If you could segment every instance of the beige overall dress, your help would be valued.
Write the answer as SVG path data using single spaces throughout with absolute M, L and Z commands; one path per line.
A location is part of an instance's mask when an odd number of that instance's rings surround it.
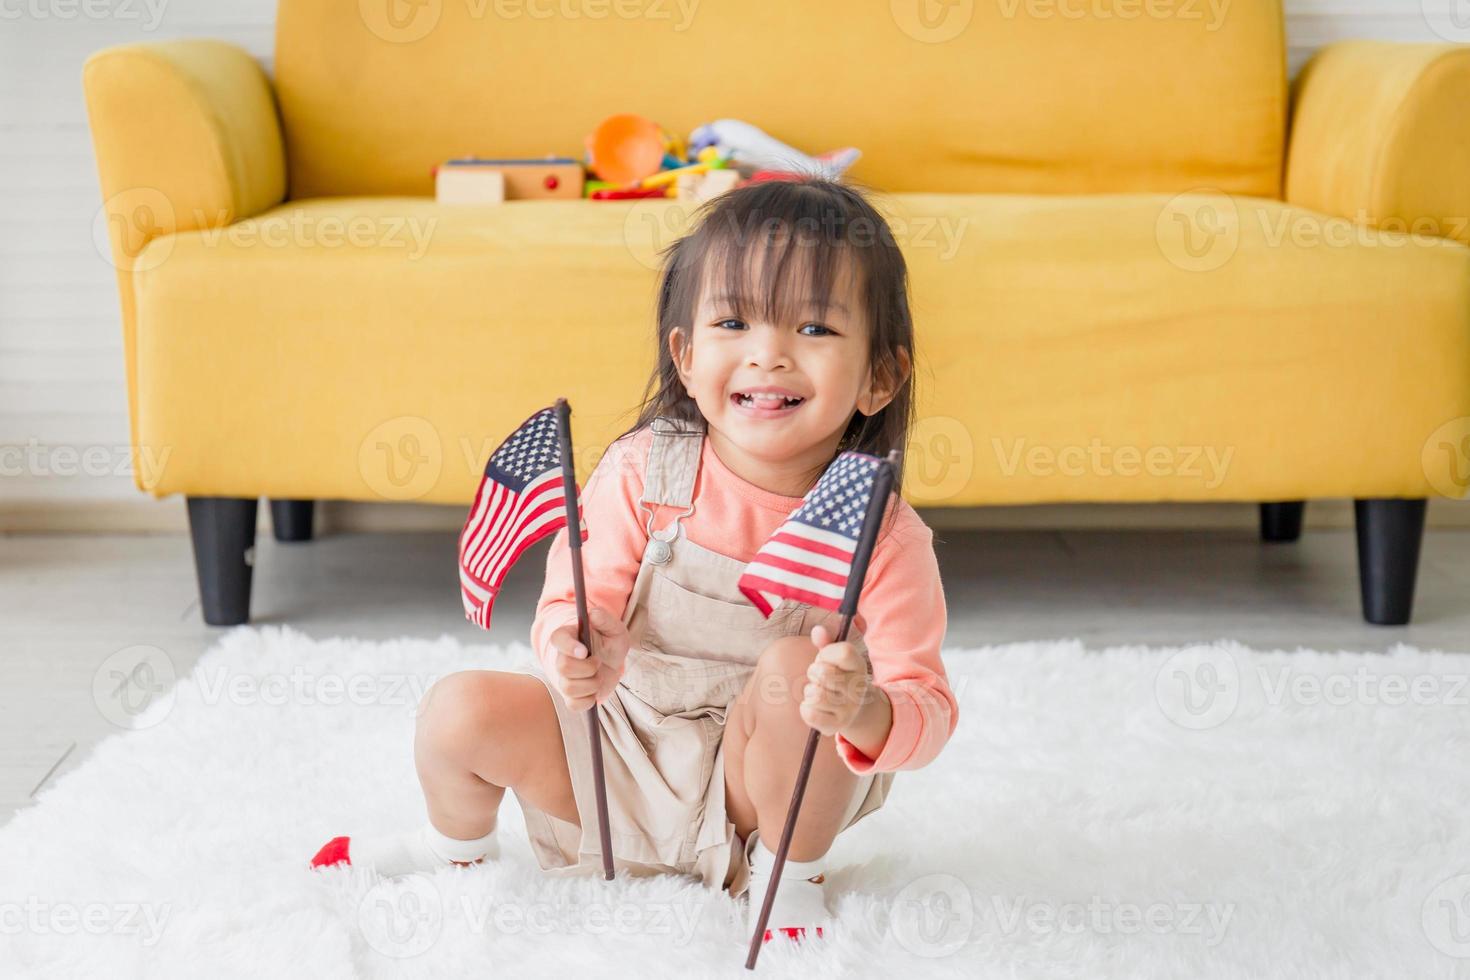
M 730 707 L 746 683 L 762 650 L 783 636 L 809 633 L 816 623 L 827 622 L 835 635 L 838 614 L 786 598 L 767 619 L 737 589 L 745 564 L 696 544 L 681 533 L 679 521 L 693 512 L 692 500 L 704 433 L 668 419 L 655 421 L 641 503 L 651 533 L 623 619 L 632 637 L 624 675 L 611 697 L 597 706 L 615 867 L 636 874 L 679 873 L 699 876 L 708 887 L 727 887 L 733 897 L 745 893 L 748 876 L 742 842 L 726 814 L 722 735 Z M 542 869 L 553 874 L 601 872 L 601 847 L 585 712 L 571 712 L 539 664 L 533 671 L 548 686 L 564 740 L 580 828 L 521 801 L 532 848 Z M 894 772 L 864 775 L 848 808 L 844 828 L 884 804 Z M 678 509 L 672 519 L 654 528 L 655 503 Z M 781 831 L 777 826 L 761 836 L 773 849 Z M 867 656 L 855 624 L 848 638 Z

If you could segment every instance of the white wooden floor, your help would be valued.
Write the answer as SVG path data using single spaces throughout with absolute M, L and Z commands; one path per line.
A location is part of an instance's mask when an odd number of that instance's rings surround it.
M 1015 532 L 947 531 L 937 533 L 950 614 L 948 646 L 966 647 L 1020 640 L 1078 637 L 1093 646 L 1129 643 L 1174 644 L 1230 638 L 1260 647 L 1382 650 L 1395 643 L 1470 652 L 1470 532 L 1437 530 L 1426 537 L 1414 624 L 1405 628 L 1370 627 L 1360 619 L 1352 532 L 1309 528 L 1298 544 L 1266 546 L 1244 531 Z M 13 535 L 0 538 L 0 822 L 30 803 L 38 786 L 82 761 L 96 741 L 114 730 L 91 694 L 99 666 L 113 652 L 139 643 L 160 647 L 183 675 L 221 632 L 201 623 L 189 539 L 184 535 Z M 488 636 L 464 621 L 458 599 L 453 533 L 336 534 L 306 544 L 278 545 L 263 528 L 257 543 L 253 611 L 255 623 L 288 623 L 314 636 L 352 635 L 370 638 L 450 635 L 472 642 L 525 640 L 544 568 L 544 544 L 528 554 L 510 575 Z

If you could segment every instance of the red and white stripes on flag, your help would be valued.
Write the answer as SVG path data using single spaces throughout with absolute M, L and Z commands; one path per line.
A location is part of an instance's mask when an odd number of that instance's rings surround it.
M 840 454 L 787 520 L 772 535 L 747 566 L 738 583 L 740 590 L 768 617 L 783 597 L 835 611 L 839 610 L 852 570 L 852 563 L 875 486 L 875 479 L 883 460 L 864 453 L 849 451 Z
M 530 545 L 567 525 L 560 450 L 554 409 L 546 408 L 532 415 L 491 455 L 459 539 L 459 575 L 466 618 L 482 628 L 489 628 L 493 602 L 510 568 Z M 578 494 L 579 528 L 583 542 L 588 537 Z

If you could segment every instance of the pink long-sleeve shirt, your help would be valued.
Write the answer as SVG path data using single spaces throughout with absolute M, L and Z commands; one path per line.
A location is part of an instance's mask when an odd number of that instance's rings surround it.
M 839 754 L 853 773 L 921 768 L 936 757 L 955 729 L 959 712 L 939 653 L 946 629 L 946 607 L 930 530 L 908 503 L 895 496 L 890 507 L 897 511 L 877 542 L 859 602 L 855 626 L 862 631 L 875 681 L 892 703 L 892 728 L 879 754 L 872 759 L 838 733 L 835 740 Z M 588 534 L 583 557 L 588 602 L 621 618 L 631 594 L 648 536 L 640 503 L 652 431 L 646 427 L 612 444 L 588 479 L 581 498 Z M 755 486 L 730 471 L 705 438 L 694 493 L 694 512 L 680 522 L 689 541 L 742 562 L 749 562 L 774 531 L 801 503 L 802 498 L 780 495 Z M 548 640 L 555 629 L 577 621 L 566 528 L 555 534 L 548 556 L 545 582 L 531 631 L 531 644 L 549 675 L 555 655 Z M 656 530 L 665 527 L 681 509 L 654 504 Z

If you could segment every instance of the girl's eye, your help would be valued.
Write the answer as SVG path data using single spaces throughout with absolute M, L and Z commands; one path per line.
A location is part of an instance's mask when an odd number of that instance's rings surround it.
M 821 324 L 813 323 L 809 323 L 802 326 L 799 332 L 805 333 L 809 336 L 820 336 L 829 335 L 835 333 L 831 329 Z M 807 333 L 809 329 L 814 332 Z
M 737 330 L 742 329 L 746 326 L 743 321 L 733 318 L 729 318 L 716 321 L 715 325 L 717 328 Z

